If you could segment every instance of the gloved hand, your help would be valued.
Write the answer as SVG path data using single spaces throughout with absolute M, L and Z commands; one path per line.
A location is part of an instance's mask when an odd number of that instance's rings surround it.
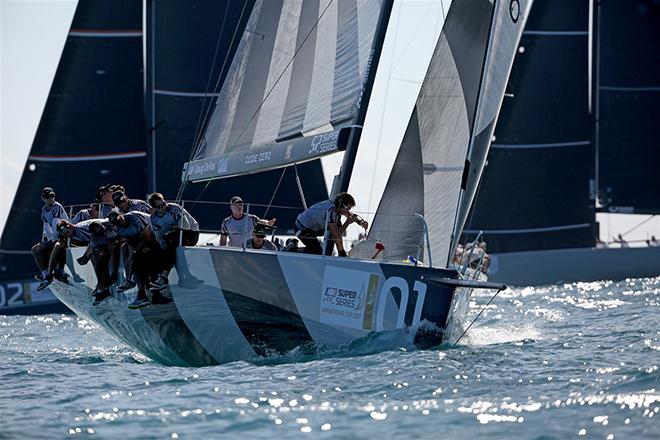
M 341 257 L 347 257 L 347 253 L 343 250 L 339 250 L 338 252 L 338 256 Z

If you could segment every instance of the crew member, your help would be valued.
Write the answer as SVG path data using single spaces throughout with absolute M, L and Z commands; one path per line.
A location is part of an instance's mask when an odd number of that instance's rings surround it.
M 99 218 L 103 219 L 107 218 L 108 215 L 114 206 L 112 198 L 112 189 L 114 186 L 110 184 L 107 184 L 98 188 L 96 194 L 96 199 L 100 201 L 99 214 L 100 212 Z
M 81 210 L 75 215 L 71 221 L 72 224 L 76 224 L 80 222 L 92 219 L 98 219 L 99 215 L 99 210 L 98 210 L 100 202 L 96 199 L 90 203 L 89 207 Z
M 137 199 L 129 199 L 122 190 L 118 190 L 112 193 L 112 198 L 114 206 L 116 207 L 114 212 L 125 213 L 133 212 L 133 211 L 145 213 L 149 216 L 151 208 L 147 202 Z M 131 289 L 136 285 L 132 275 L 132 253 L 124 241 L 120 245 L 119 251 L 123 260 L 126 275 L 126 279 L 122 284 L 118 286 L 117 291 L 122 292 Z M 119 187 L 116 184 L 113 189 Z
M 153 263 L 156 256 L 153 251 L 158 245 L 153 240 L 150 225 L 150 216 L 144 212 L 134 211 L 124 214 L 112 210 L 108 219 L 115 227 L 119 236 L 126 240 L 124 246 L 128 249 L 130 257 L 125 263 L 127 278 L 125 283 L 132 286 L 127 288 L 118 287 L 118 291 L 123 291 L 133 287 L 137 282 L 138 288 L 138 293 L 135 300 L 127 306 L 130 310 L 138 309 L 148 306 L 150 302 L 146 294 L 146 290 L 150 279 L 150 275 L 157 275 L 158 269 Z M 131 281 L 130 277 L 134 277 L 135 281 Z
M 347 227 L 352 223 L 356 223 L 366 230 L 369 224 L 359 216 L 350 212 L 355 205 L 355 199 L 349 194 L 344 192 L 338 194 L 332 199 L 316 203 L 300 214 L 296 218 L 297 236 L 305 246 L 305 253 L 322 255 L 323 251 L 317 237 L 323 236 L 327 226 L 332 241 L 326 244 L 325 255 L 332 255 L 333 245 L 337 246 L 338 254 L 341 258 L 347 256 L 343 246 L 342 237 Z M 340 221 L 342 216 L 346 218 L 345 222 Z
M 276 251 L 277 247 L 269 240 L 265 238 L 266 236 L 266 225 L 256 224 L 253 231 L 253 235 L 251 239 L 247 240 L 245 244 L 245 248 L 250 249 L 261 250 L 265 250 Z
M 48 265 L 51 253 L 58 238 L 56 230 L 56 225 L 61 219 L 68 220 L 68 216 L 60 203 L 55 200 L 56 195 L 53 189 L 49 187 L 42 188 L 41 199 L 44 203 L 41 212 L 41 218 L 43 226 L 42 231 L 42 241 L 32 247 L 32 253 L 39 268 L 40 273 L 34 277 L 42 282 L 37 289 L 41 290 L 48 286 L 49 282 L 46 278 L 48 274 Z M 58 275 L 66 276 L 60 267 Z
M 129 199 L 123 191 L 115 191 L 112 195 L 113 204 L 117 208 L 120 213 L 127 213 L 133 211 L 139 211 L 145 213 L 150 213 L 151 208 L 149 204 L 143 200 L 137 199 Z
M 182 237 L 182 245 L 187 246 L 194 246 L 199 238 L 199 227 L 198 223 L 191 214 L 178 204 L 166 202 L 162 194 L 157 192 L 150 195 L 148 201 L 154 212 L 150 218 L 151 231 L 159 245 L 159 260 L 161 271 L 158 278 L 152 285 L 150 292 L 159 292 L 168 287 L 169 283 L 168 279 L 169 273 L 176 261 L 176 248 L 179 244 L 179 238 Z M 198 281 L 188 271 L 187 265 L 183 264 L 180 269 L 179 278 L 179 285 L 193 284 Z
M 251 238 L 255 225 L 260 224 L 271 226 L 275 224 L 276 220 L 275 218 L 268 220 L 262 220 L 254 214 L 244 214 L 244 202 L 240 196 L 233 196 L 230 201 L 231 215 L 227 217 L 222 221 L 220 231 L 221 238 L 220 239 L 219 246 L 241 247 Z

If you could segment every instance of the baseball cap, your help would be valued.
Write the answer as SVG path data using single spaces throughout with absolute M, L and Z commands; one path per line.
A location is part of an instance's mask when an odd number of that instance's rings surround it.
M 112 225 L 117 226 L 120 213 L 115 209 L 114 209 L 109 212 L 107 217 L 109 221 Z
M 243 199 L 239 196 L 233 196 L 230 201 L 230 203 L 234 204 L 235 203 L 243 203 Z
M 45 187 L 42 189 L 41 196 L 43 198 L 47 198 L 54 197 L 55 195 L 53 188 L 49 187 Z
M 107 184 L 104 186 L 102 186 L 97 189 L 96 196 L 97 199 L 101 200 L 104 193 L 110 191 L 110 189 L 112 185 L 111 184 Z
M 259 223 L 257 223 L 254 227 L 253 231 L 254 235 L 264 237 L 274 230 L 274 228 L 270 226 Z
M 112 199 L 115 206 L 118 206 L 121 202 L 122 200 L 125 196 L 124 192 L 120 191 L 114 191 L 112 195 Z

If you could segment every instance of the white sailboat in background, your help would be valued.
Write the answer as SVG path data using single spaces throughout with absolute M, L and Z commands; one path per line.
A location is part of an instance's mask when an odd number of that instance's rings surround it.
M 524 0 L 454 0 L 447 14 L 440 37 L 381 202 L 372 233 L 386 238 L 394 250 L 407 248 L 411 235 L 420 238 L 414 248 L 425 246 L 429 268 L 399 263 L 399 251 L 388 253 L 380 260 L 208 247 L 184 247 L 177 250 L 177 268 L 185 268 L 204 284 L 192 290 L 178 285 L 173 274 L 170 288 L 173 302 L 131 312 L 126 306 L 134 293 L 117 294 L 94 308 L 90 292 L 97 281 L 90 267 L 77 265 L 74 258 L 81 250 L 72 248 L 69 255 L 75 271 L 85 282 L 69 285 L 56 281 L 52 285 L 58 297 L 80 315 L 93 320 L 151 358 L 167 364 L 208 365 L 285 351 L 310 343 L 326 346 L 342 345 L 373 332 L 411 327 L 417 331 L 416 342 L 425 347 L 441 341 L 458 288 L 502 286 L 462 280 L 457 272 L 446 265 L 466 217 L 479 179 L 515 52 L 531 3 Z M 183 175 L 184 182 L 197 182 L 285 167 L 345 150 L 341 171 L 335 182 L 334 193 L 348 190 L 354 162 L 392 2 L 374 0 L 358 1 L 257 1 L 205 133 Z M 382 224 L 400 225 L 403 216 L 410 234 L 400 234 Z M 400 180 L 402 168 L 419 186 L 410 187 Z M 418 204 L 404 209 L 409 200 Z M 379 220 L 396 217 L 396 222 Z M 426 229 L 429 241 L 422 241 Z

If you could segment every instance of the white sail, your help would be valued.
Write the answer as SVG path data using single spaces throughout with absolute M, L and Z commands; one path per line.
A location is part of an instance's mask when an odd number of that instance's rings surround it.
M 475 151 L 482 153 L 490 144 L 490 136 L 475 147 L 475 139 L 482 139 L 492 127 L 500 106 L 511 65 L 531 2 L 521 1 L 455 0 L 451 6 L 405 134 L 370 233 L 370 239 L 383 241 L 386 246 L 385 259 L 401 259 L 409 255 L 416 255 L 422 242 L 423 222 L 413 214 L 423 214 L 429 226 L 430 245 L 437 265 L 447 265 L 453 236 L 462 226 L 469 207 L 468 198 L 463 197 L 466 182 L 478 181 L 482 167 L 470 167 L 469 161 Z M 372 248 L 365 243 L 367 252 Z
M 385 2 L 381 0 L 257 0 L 203 138 L 194 155 L 194 160 L 185 167 L 183 180 L 196 181 L 267 170 L 305 161 L 342 150 L 342 141 L 353 127 L 361 101 L 373 57 L 377 27 Z

